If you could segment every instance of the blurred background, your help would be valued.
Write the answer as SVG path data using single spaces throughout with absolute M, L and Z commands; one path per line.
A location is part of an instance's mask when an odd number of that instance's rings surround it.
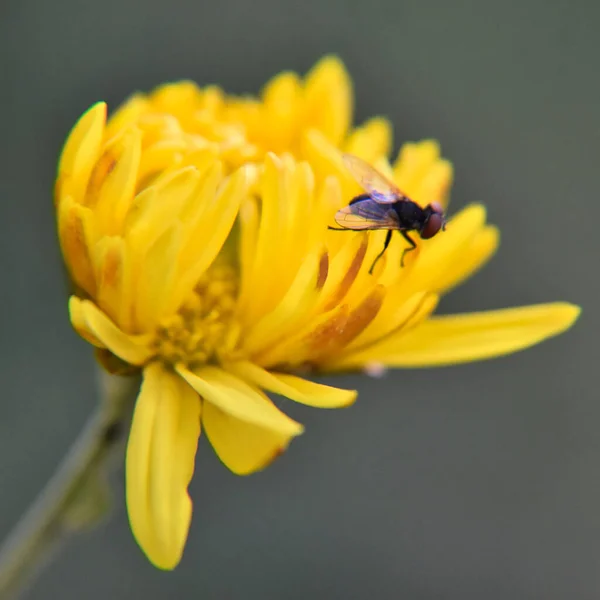
M 451 208 L 484 201 L 503 234 L 500 252 L 485 269 L 443 301 L 440 312 L 460 312 L 558 300 L 580 303 L 585 311 L 573 330 L 538 347 L 507 358 L 452 368 L 394 372 L 379 380 L 347 376 L 336 383 L 359 388 L 359 403 L 347 410 L 325 412 L 286 403 L 286 411 L 306 425 L 307 431 L 269 470 L 244 479 L 228 473 L 202 438 L 191 492 L 196 510 L 183 562 L 173 574 L 156 571 L 137 548 L 127 524 L 121 471 L 116 474 L 115 516 L 99 528 L 72 540 L 26 594 L 27 599 L 165 598 L 240 599 L 370 598 L 385 599 L 598 599 L 600 590 L 600 405 L 597 389 L 598 256 L 600 109 L 600 4 L 592 0 L 507 2 L 474 1 L 238 0 L 102 0 L 4 0 L 0 6 L 1 111 L 0 166 L 1 327 L 0 346 L 0 538 L 5 536 L 53 472 L 98 401 L 92 352 L 69 326 L 51 192 L 58 153 L 69 130 L 86 107 L 103 98 L 112 109 L 134 90 L 147 90 L 164 81 L 190 77 L 202 85 L 216 82 L 232 93 L 256 93 L 267 79 L 284 68 L 304 73 L 325 53 L 336 52 L 345 62 L 355 82 L 357 122 L 377 113 L 392 118 L 396 143 L 435 136 L 457 169 Z

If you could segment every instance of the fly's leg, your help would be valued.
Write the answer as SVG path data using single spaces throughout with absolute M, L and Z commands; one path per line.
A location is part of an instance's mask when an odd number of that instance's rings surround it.
M 383 249 L 382 250 L 375 259 L 369 271 L 369 274 L 372 274 L 374 268 L 379 259 L 382 257 L 389 245 L 391 238 L 392 232 L 391 228 L 389 231 L 388 229 L 386 236 Z
M 410 246 L 409 248 L 404 249 L 401 259 L 401 267 L 404 267 L 404 260 L 406 253 L 410 252 L 416 249 L 417 245 L 414 240 L 410 237 L 406 231 L 401 230 L 400 232 L 405 239 L 409 242 Z

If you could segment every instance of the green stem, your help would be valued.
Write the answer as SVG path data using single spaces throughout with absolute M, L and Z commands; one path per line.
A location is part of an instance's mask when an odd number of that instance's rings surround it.
M 114 455 L 115 448 L 121 446 L 122 432 L 131 414 L 134 399 L 139 389 L 139 380 L 135 377 L 127 378 L 110 376 L 102 372 L 101 379 L 103 394 L 102 402 L 41 494 L 16 526 L 0 549 L 0 600 L 6 600 L 15 596 L 32 582 L 34 576 L 73 529 L 80 529 L 91 521 L 88 509 L 86 519 L 81 519 L 81 509 L 75 522 L 73 517 L 92 491 L 99 491 L 98 478 L 103 475 L 109 458 Z

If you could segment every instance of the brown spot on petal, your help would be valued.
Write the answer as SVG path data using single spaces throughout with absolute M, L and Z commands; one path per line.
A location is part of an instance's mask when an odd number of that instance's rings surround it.
M 439 296 L 434 293 L 423 295 L 414 307 L 398 325 L 384 335 L 352 349 L 349 354 L 362 350 L 373 344 L 379 343 L 394 336 L 402 335 L 418 325 L 428 316 L 433 312 L 439 300 Z
M 367 236 L 363 236 L 360 246 L 352 260 L 348 269 L 348 270 L 342 279 L 337 289 L 333 294 L 330 300 L 325 307 L 325 310 L 329 310 L 335 307 L 345 296 L 354 282 L 359 272 L 364 260 L 367 251 L 368 243 Z
M 381 285 L 377 285 L 371 292 L 349 315 L 348 321 L 342 337 L 339 341 L 344 345 L 347 344 L 366 328 L 375 317 L 381 307 L 385 293 L 385 287 Z
M 114 169 L 117 163 L 119 157 L 115 152 L 114 147 L 106 150 L 104 154 L 99 158 L 92 172 L 88 185 L 87 191 L 84 200 L 84 204 L 93 208 L 97 201 L 100 189 L 106 178 Z
M 59 214 L 59 234 L 63 255 L 68 266 L 70 274 L 76 284 L 88 294 L 94 296 L 96 289 L 95 280 L 91 263 L 85 227 L 85 217 L 84 210 L 68 199 Z
M 258 471 L 266 469 L 269 466 L 276 460 L 285 453 L 287 447 L 281 447 L 275 449 L 272 454 L 268 455 L 264 460 L 264 462 L 257 467 Z
M 328 319 L 317 326 L 305 339 L 305 343 L 307 347 L 307 355 L 312 360 L 315 355 L 319 355 L 323 353 L 327 353 L 331 347 L 335 346 L 335 340 L 342 335 L 349 317 L 349 307 L 346 305 L 340 305 L 331 315 Z
M 278 458 L 284 454 L 286 449 L 282 447 L 275 450 L 269 463 L 264 466 L 268 466 L 268 464 L 273 462 Z
M 321 343 L 314 348 L 311 359 L 318 360 L 326 359 L 330 356 L 339 353 L 348 344 L 360 334 L 372 321 L 380 310 L 385 293 L 385 287 L 381 285 L 377 285 L 363 301 L 346 315 L 343 324 L 338 323 L 337 327 L 330 328 L 327 332 L 322 332 L 322 336 Z M 328 332 L 329 337 L 325 337 Z
M 124 242 L 120 237 L 103 238 L 98 251 L 100 258 L 97 274 L 97 291 L 96 298 L 98 304 L 107 315 L 125 330 L 129 330 L 129 320 L 127 316 L 129 309 L 129 299 L 125 293 L 126 285 Z
M 108 249 L 105 255 L 100 274 L 101 285 L 114 289 L 120 285 L 122 274 L 122 254 L 119 247 L 111 246 Z
M 319 271 L 317 281 L 317 288 L 318 290 L 322 289 L 324 285 L 327 278 L 329 267 L 329 260 L 328 253 L 326 252 L 321 255 L 319 266 Z

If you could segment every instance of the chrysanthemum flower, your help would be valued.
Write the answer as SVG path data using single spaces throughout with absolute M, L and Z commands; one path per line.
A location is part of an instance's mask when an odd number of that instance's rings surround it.
M 106 122 L 106 105 L 97 103 L 77 122 L 62 152 L 56 186 L 56 205 L 61 246 L 75 289 L 68 305 L 73 326 L 97 351 L 104 365 L 114 370 L 126 365 L 143 370 L 143 381 L 135 409 L 126 455 L 126 489 L 129 518 L 134 535 L 149 559 L 160 568 L 171 569 L 180 561 L 193 509 L 188 493 L 201 426 L 222 462 L 237 474 L 249 474 L 270 464 L 304 428 L 275 407 L 265 392 L 273 392 L 307 405 L 324 408 L 344 407 L 355 401 L 356 392 L 317 384 L 292 374 L 309 369 L 320 372 L 442 365 L 488 358 L 520 350 L 567 329 L 578 316 L 578 307 L 560 303 L 456 316 L 432 316 L 439 297 L 478 269 L 496 250 L 499 231 L 487 223 L 484 207 L 473 204 L 455 215 L 444 233 L 419 244 L 401 269 L 400 257 L 405 242 L 397 235 L 372 275 L 368 270 L 382 243 L 384 233 L 329 232 L 335 212 L 359 190 L 342 165 L 341 151 L 354 153 L 387 172 L 406 193 L 419 203 L 446 202 L 453 172 L 434 141 L 405 145 L 393 165 L 387 162 L 392 131 L 387 121 L 379 117 L 351 130 L 352 95 L 347 74 L 338 59 L 326 58 L 304 79 L 286 72 L 269 83 L 259 99 L 233 98 L 214 87 L 201 89 L 188 82 L 166 85 L 147 95 L 135 95 Z

